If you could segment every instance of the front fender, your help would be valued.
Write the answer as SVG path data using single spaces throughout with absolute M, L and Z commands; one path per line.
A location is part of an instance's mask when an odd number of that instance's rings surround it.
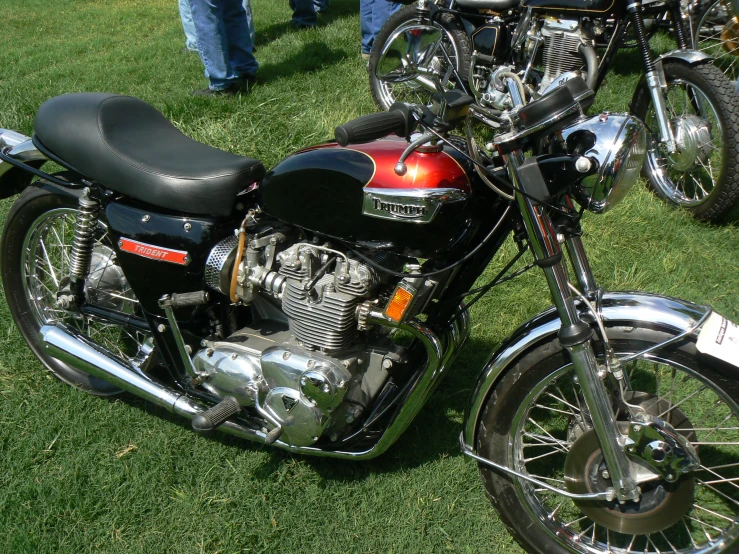
M 485 402 L 499 378 L 513 365 L 522 354 L 556 337 L 561 323 L 555 308 L 550 308 L 522 325 L 495 351 L 479 377 L 468 404 L 463 425 L 463 437 L 465 443 L 474 447 L 478 421 Z M 674 298 L 641 292 L 604 292 L 598 304 L 598 308 L 605 325 L 616 323 L 621 324 L 644 322 L 655 328 L 679 333 L 691 329 L 711 308 Z M 577 306 L 583 321 L 593 322 L 594 318 L 583 303 L 579 302 Z
M 704 52 L 703 51 L 688 49 L 679 49 L 670 51 L 659 56 L 655 61 L 659 62 L 659 61 L 675 59 L 684 62 L 689 65 L 711 61 L 713 58 Z

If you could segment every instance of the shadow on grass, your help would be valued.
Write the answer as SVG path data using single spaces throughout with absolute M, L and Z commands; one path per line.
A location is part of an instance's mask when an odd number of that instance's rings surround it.
M 337 49 L 333 49 L 329 46 L 321 42 L 313 42 L 303 45 L 301 49 L 295 52 L 288 58 L 276 64 L 268 63 L 261 65 L 258 74 L 259 82 L 268 82 L 280 77 L 290 77 L 299 73 L 307 73 L 325 69 L 340 62 L 348 57 L 347 52 Z
M 359 0 L 352 0 L 341 2 L 333 1 L 329 7 L 328 11 L 318 16 L 318 28 L 325 26 L 339 20 L 355 16 L 359 10 Z M 311 32 L 308 29 L 298 30 L 293 26 L 290 20 L 274 23 L 262 29 L 259 28 L 257 19 L 257 27 L 255 39 L 255 45 L 259 47 L 275 40 L 285 34 L 292 32 Z
M 352 481 L 365 479 L 371 475 L 418 467 L 443 457 L 461 456 L 458 439 L 462 428 L 460 421 L 477 378 L 495 345 L 480 340 L 470 339 L 443 381 L 399 440 L 378 458 L 364 461 L 343 460 L 295 454 L 227 435 L 216 433 L 207 439 L 226 446 L 240 449 L 270 451 L 273 455 L 253 473 L 258 478 L 268 478 L 288 459 L 300 459 L 305 461 L 326 481 Z M 127 393 L 115 398 L 139 409 L 149 415 L 168 421 L 186 429 L 191 429 L 189 421 Z

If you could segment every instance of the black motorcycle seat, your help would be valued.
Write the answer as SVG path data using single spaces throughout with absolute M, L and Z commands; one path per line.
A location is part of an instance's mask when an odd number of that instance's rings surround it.
M 71 169 L 111 190 L 160 207 L 199 215 L 226 216 L 232 213 L 237 194 L 264 176 L 266 170 L 260 161 L 226 152 L 195 141 L 184 135 L 162 114 L 144 101 L 132 97 L 103 93 L 74 93 L 51 98 L 41 106 L 34 121 L 35 141 L 40 150 L 47 152 Z
M 489 9 L 499 11 L 509 9 L 519 5 L 520 0 L 457 0 L 456 4 L 464 7 L 478 9 Z

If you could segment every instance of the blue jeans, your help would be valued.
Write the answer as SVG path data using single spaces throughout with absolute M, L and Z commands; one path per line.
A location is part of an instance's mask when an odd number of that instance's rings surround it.
M 189 0 L 179 0 L 179 11 L 182 24 L 186 39 L 186 47 L 188 50 L 197 52 L 197 39 L 191 10 Z
M 361 52 L 364 54 L 370 54 L 376 37 L 382 27 L 392 14 L 402 7 L 402 4 L 385 0 L 360 0 L 360 25 L 362 36 Z
M 248 27 L 245 9 L 241 0 L 189 0 L 197 38 L 199 53 L 205 67 L 205 75 L 209 80 L 211 90 L 222 90 L 234 84 L 243 76 L 256 74 L 258 64 L 252 53 L 253 43 Z
M 179 9 L 181 20 L 186 38 L 186 47 L 189 51 L 198 52 L 197 42 L 197 38 L 191 10 L 189 0 L 178 0 L 179 4 Z M 255 28 L 253 22 L 253 17 L 250 0 L 243 0 L 243 6 L 246 13 L 247 23 L 249 30 L 249 34 L 253 45 L 255 41 Z M 329 0 L 325 0 L 327 5 Z
M 289 0 L 290 7 L 293 11 L 292 21 L 293 25 L 303 27 L 312 27 L 317 25 L 317 12 L 328 7 L 329 0 Z

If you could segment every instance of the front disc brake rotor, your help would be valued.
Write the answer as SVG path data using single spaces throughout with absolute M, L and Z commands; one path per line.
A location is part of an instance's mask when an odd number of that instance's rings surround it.
M 665 529 L 679 522 L 692 506 L 695 484 L 693 475 L 685 475 L 673 483 L 659 480 L 642 483 L 642 493 L 639 502 L 629 501 L 621 504 L 617 501 L 598 501 L 574 500 L 582 512 L 594 522 L 616 532 L 633 535 L 654 533 Z M 589 430 L 576 441 L 568 453 L 565 464 L 565 482 L 569 492 L 581 494 L 604 492 L 613 486 L 604 461 L 595 430 Z
M 679 522 L 692 506 L 695 487 L 694 474 L 685 474 L 672 483 L 653 477 L 653 473 L 645 462 L 633 459 L 633 469 L 637 474 L 648 475 L 652 480 L 640 480 L 641 496 L 638 502 L 629 501 L 622 504 L 617 501 L 596 501 L 578 500 L 574 501 L 584 514 L 596 523 L 616 532 L 633 535 L 654 533 L 666 529 Z M 583 494 L 604 492 L 613 487 L 595 431 L 590 429 L 576 439 L 567 456 L 564 469 L 566 486 L 569 492 Z M 640 409 L 650 415 L 667 414 L 668 421 L 674 428 L 692 429 L 692 425 L 684 413 L 677 407 L 670 409 L 669 403 L 650 394 L 639 392 L 625 393 L 624 400 L 633 408 Z M 619 422 L 623 432 L 628 429 L 628 422 Z M 693 432 L 687 435 L 688 440 L 697 440 Z

